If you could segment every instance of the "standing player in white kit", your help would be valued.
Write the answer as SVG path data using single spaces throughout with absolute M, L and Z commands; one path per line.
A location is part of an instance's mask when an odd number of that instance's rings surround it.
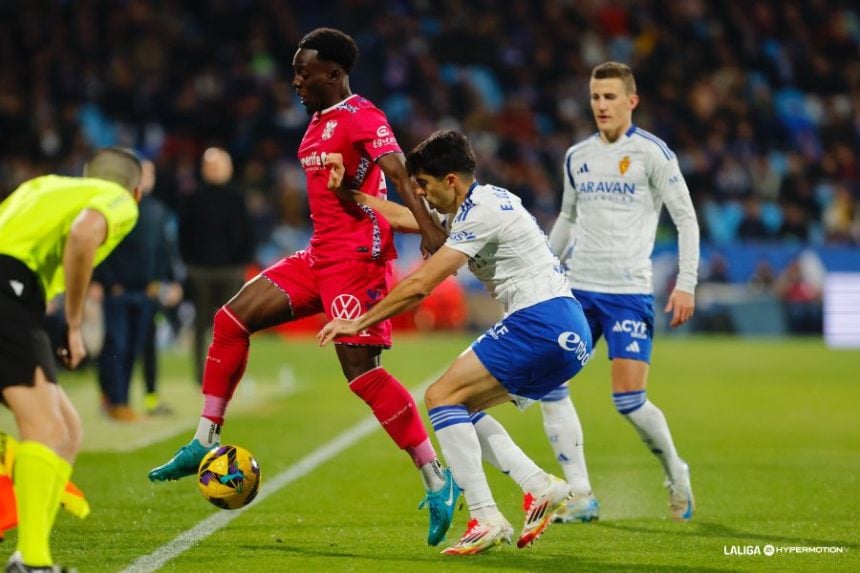
M 679 274 L 664 311 L 672 314 L 670 326 L 677 327 L 692 318 L 699 257 L 699 228 L 691 198 L 674 153 L 660 139 L 632 124 L 632 114 L 639 101 L 631 68 L 621 63 L 607 62 L 594 68 L 590 82 L 591 107 L 599 132 L 568 149 L 564 164 L 564 191 L 561 212 L 550 234 L 551 248 L 568 267 L 568 280 L 589 321 L 594 343 L 603 335 L 606 339 L 611 366 L 613 401 L 618 411 L 629 421 L 648 448 L 658 457 L 665 471 L 671 517 L 682 522 L 691 519 L 695 507 L 688 466 L 678 455 L 664 415 L 645 395 L 653 337 L 653 297 L 651 257 L 661 210 L 664 203 L 678 231 Z M 591 490 L 584 459 L 582 428 L 564 385 L 543 398 L 542 407 L 547 434 L 575 495 L 566 508 L 555 517 L 560 521 L 590 521 L 597 518 L 599 508 Z

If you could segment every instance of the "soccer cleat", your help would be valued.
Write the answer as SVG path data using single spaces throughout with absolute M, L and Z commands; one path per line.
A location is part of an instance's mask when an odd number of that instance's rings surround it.
M 445 484 L 437 491 L 428 491 L 425 497 L 418 506 L 419 510 L 426 505 L 429 511 L 430 517 L 428 536 L 428 545 L 435 546 L 442 541 L 451 525 L 454 509 L 462 490 L 454 481 L 450 469 L 446 468 L 443 472 L 445 477 Z
M 689 466 L 684 462 L 682 462 L 682 470 L 680 479 L 676 480 L 667 480 L 664 484 L 669 493 L 669 500 L 670 514 L 673 520 L 684 522 L 689 521 L 692 517 L 695 510 L 695 500 L 693 496 L 690 479 L 690 473 Z
M 599 520 L 599 503 L 592 493 L 585 495 L 576 495 L 572 498 L 567 500 L 560 510 L 556 512 L 552 522 L 556 523 L 564 523 L 579 522 L 586 523 Z
M 219 445 L 218 443 L 208 446 L 203 446 L 196 438 L 187 444 L 181 447 L 173 457 L 166 463 L 151 470 L 148 475 L 149 480 L 154 482 L 158 481 L 177 480 L 188 475 L 193 475 L 197 473 L 200 462 L 208 451 Z
M 4 569 L 5 573 L 77 573 L 77 569 L 64 567 L 59 565 L 35 566 L 29 566 L 23 563 L 20 552 L 16 551 L 11 556 Z
M 536 496 L 529 492 L 524 495 L 523 507 L 526 513 L 524 526 L 517 543 L 517 548 L 524 548 L 536 541 L 552 521 L 557 511 L 564 507 L 566 500 L 571 497 L 570 487 L 566 482 L 552 475 L 548 475 L 549 484 L 543 491 Z
M 480 522 L 476 519 L 469 520 L 466 531 L 456 545 L 447 548 L 440 553 L 448 555 L 471 555 L 485 551 L 502 543 L 510 544 L 513 534 L 513 527 L 502 517 L 499 521 L 492 521 Z

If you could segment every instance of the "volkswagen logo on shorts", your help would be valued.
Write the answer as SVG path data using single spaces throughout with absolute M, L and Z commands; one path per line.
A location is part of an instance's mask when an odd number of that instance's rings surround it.
M 348 294 L 340 294 L 331 302 L 331 313 L 334 318 L 346 319 L 349 320 L 358 318 L 361 314 L 361 303 L 355 296 Z

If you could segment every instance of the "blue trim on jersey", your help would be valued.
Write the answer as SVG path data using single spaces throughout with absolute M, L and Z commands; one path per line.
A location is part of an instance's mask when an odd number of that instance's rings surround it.
M 454 220 L 454 222 L 461 222 L 466 219 L 471 209 L 475 206 L 471 196 L 474 189 L 478 186 L 478 182 L 476 181 L 471 184 Z
M 637 127 L 635 124 L 631 124 L 630 128 L 625 132 L 625 134 L 628 138 L 629 137 L 636 131 Z
M 674 154 L 663 141 L 654 135 L 650 133 L 639 128 L 635 128 L 634 134 L 639 135 L 645 139 L 657 145 L 666 158 L 670 160 L 674 157 Z
M 471 414 L 470 417 L 471 421 L 473 425 L 477 423 L 485 416 L 486 416 L 486 412 L 481 411 Z
M 428 414 L 435 431 L 454 425 L 463 423 L 472 424 L 467 407 L 460 405 L 454 405 L 452 406 L 441 406 L 429 410 Z
M 569 148 L 567 152 L 566 163 L 565 170 L 566 168 L 571 185 L 575 185 L 571 164 L 571 162 L 575 154 L 589 143 L 592 138 L 599 138 L 599 132 L 594 134 L 587 139 Z
M 633 412 L 639 409 L 646 401 L 646 390 L 641 390 L 637 391 L 622 393 L 613 393 L 612 396 L 613 401 L 618 412 L 625 415 Z
M 541 400 L 545 402 L 555 402 L 560 401 L 566 399 L 569 395 L 569 389 L 567 385 L 568 384 L 564 384 L 546 394 Z
M 466 198 L 466 199 L 470 198 L 473 191 L 479 184 L 477 180 L 472 183 L 467 191 Z
M 570 185 L 575 189 L 575 184 L 572 169 L 571 162 L 573 158 L 573 152 L 571 151 L 567 158 L 566 165 L 566 170 L 568 177 Z

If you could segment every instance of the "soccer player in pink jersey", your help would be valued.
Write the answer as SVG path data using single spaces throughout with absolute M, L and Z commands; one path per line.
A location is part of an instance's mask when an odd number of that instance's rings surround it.
M 171 480 L 194 474 L 203 455 L 219 442 L 226 409 L 246 366 L 252 332 L 324 311 L 329 318 L 357 318 L 388 293 L 392 285 L 393 261 L 396 257 L 391 224 L 375 210 L 328 190 L 329 167 L 324 163 L 327 153 L 341 153 L 351 188 L 384 199 L 386 192 L 384 175 L 396 185 L 403 199 L 418 221 L 422 234 L 422 251 L 427 255 L 443 244 L 447 236 L 414 192 L 402 152 L 383 112 L 349 88 L 349 74 L 358 58 L 358 49 L 352 37 L 338 30 L 321 27 L 304 36 L 293 59 L 293 87 L 312 118 L 297 153 L 306 176 L 313 231 L 309 248 L 283 259 L 256 276 L 216 313 L 212 343 L 209 349 L 203 378 L 204 407 L 195 437 L 169 461 L 149 472 L 150 481 Z M 382 349 L 391 347 L 391 324 L 386 320 L 353 336 L 342 336 L 335 341 L 338 359 L 351 390 L 368 404 L 393 441 L 409 454 L 419 471 L 428 494 L 423 503 L 430 511 L 429 545 L 438 545 L 447 531 L 459 491 L 448 469 L 442 469 L 414 401 L 409 392 L 379 363 Z

